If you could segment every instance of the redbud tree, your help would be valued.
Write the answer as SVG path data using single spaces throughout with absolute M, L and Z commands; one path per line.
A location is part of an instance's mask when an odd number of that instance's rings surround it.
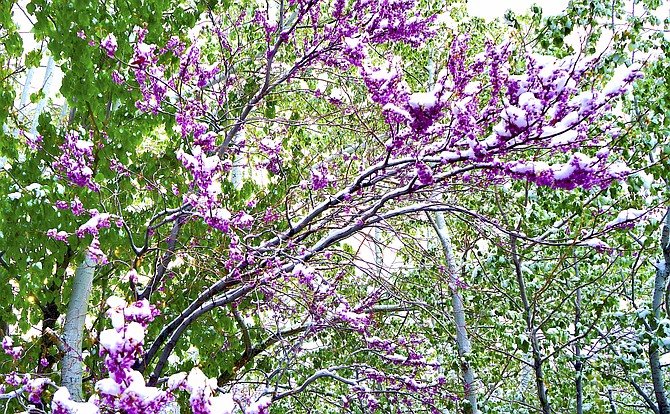
M 624 131 L 611 113 L 642 75 L 639 63 L 614 65 L 607 50 L 595 53 L 585 48 L 558 57 L 514 37 L 473 33 L 447 21 L 462 10 L 437 4 L 429 7 L 411 0 L 299 0 L 244 4 L 116 1 L 103 4 L 57 4 L 35 0 L 26 9 L 36 17 L 34 30 L 64 71 L 61 93 L 68 100 L 60 115 L 43 113 L 33 134 L 18 116 L 7 122 L 3 179 L 11 188 L 4 200 L 2 297 L 15 299 L 3 309 L 3 399 L 53 413 L 100 412 L 160 412 L 175 403 L 194 413 L 262 413 L 312 409 L 322 412 L 440 412 L 470 405 L 456 370 L 439 355 L 451 338 L 435 336 L 429 327 L 439 322 L 427 304 L 429 286 L 408 287 L 396 276 L 413 265 L 411 258 L 387 267 L 388 256 L 401 256 L 393 243 L 410 244 L 416 237 L 405 224 L 434 213 L 502 229 L 496 217 L 471 205 L 475 192 L 522 182 L 554 192 L 597 192 L 626 179 L 631 172 L 617 144 Z M 589 232 L 572 241 L 602 251 L 609 246 Z M 517 238 L 528 238 L 518 230 L 506 232 Z M 30 243 L 19 243 L 22 234 L 30 234 Z

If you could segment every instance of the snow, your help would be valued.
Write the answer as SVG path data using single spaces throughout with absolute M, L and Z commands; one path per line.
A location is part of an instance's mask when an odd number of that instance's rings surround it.
M 566 130 L 552 138 L 549 145 L 552 147 L 563 146 L 571 144 L 576 141 L 578 135 L 577 131 L 573 130 Z
M 634 64 L 628 67 L 621 66 L 616 69 L 612 77 L 603 89 L 602 92 L 605 95 L 614 95 L 622 91 L 626 91 L 630 87 L 630 83 L 633 79 L 634 73 L 640 69 L 640 64 Z
M 398 114 L 409 120 L 412 120 L 412 116 L 405 110 L 392 103 L 388 103 L 383 106 L 382 110 L 385 111 L 393 112 Z
M 154 46 L 142 42 L 137 44 L 137 50 L 140 54 L 144 55 L 148 55 L 152 53 L 154 48 Z
M 119 297 L 113 296 L 112 296 L 107 299 L 106 304 L 112 309 L 123 308 L 127 306 L 127 302 L 123 299 Z
M 519 106 L 529 112 L 537 113 L 541 113 L 544 108 L 544 105 L 541 100 L 537 99 L 532 92 L 524 92 L 518 97 Z
M 231 214 L 227 209 L 223 208 L 218 208 L 210 212 L 210 216 L 215 219 L 223 221 L 227 221 L 231 218 Z
M 118 396 L 121 392 L 121 386 L 116 381 L 111 378 L 106 378 L 97 382 L 95 386 L 96 391 L 100 392 L 101 394 L 105 394 L 113 396 Z
M 503 120 L 493 127 L 493 131 L 499 136 L 504 138 L 508 138 L 511 137 L 511 133 L 507 130 L 506 125 Z
M 650 314 L 651 314 L 651 310 L 647 309 L 642 309 L 637 312 L 640 319 L 644 319 L 645 318 Z
M 59 387 L 57 391 L 54 393 L 51 405 L 52 407 L 52 411 L 64 412 L 70 414 L 98 414 L 99 410 L 97 406 L 89 402 L 76 402 L 71 400 L 69 391 L 64 387 Z
M 345 39 L 344 37 L 344 42 L 348 47 L 352 49 L 356 49 L 361 43 L 359 39 L 347 37 Z
M 606 158 L 608 157 L 610 153 L 610 149 L 608 148 L 602 148 L 596 153 L 596 157 L 599 158 Z
M 625 163 L 619 162 L 611 165 L 608 169 L 608 170 L 611 174 L 618 175 L 625 175 L 630 173 L 631 171 Z
M 580 112 L 584 112 L 600 103 L 600 99 L 599 95 L 595 92 L 586 91 L 581 93 L 570 100 L 569 104 L 580 108 Z
M 568 179 L 576 171 L 576 167 L 571 163 L 562 164 L 554 165 L 552 169 L 554 173 L 554 179 L 558 181 Z
M 580 117 L 578 112 L 574 111 L 571 112 L 564 116 L 560 123 L 560 125 L 566 128 L 568 128 L 572 127 L 576 125 L 580 122 Z
M 245 414 L 262 414 L 267 412 L 266 408 L 270 405 L 272 399 L 268 396 L 263 396 L 255 402 L 248 406 L 245 410 Z
M 571 160 L 571 162 L 577 162 L 580 168 L 585 169 L 586 169 L 592 166 L 596 161 L 596 160 L 592 158 L 581 153 L 575 153 Z
M 490 149 L 496 148 L 500 143 L 499 136 L 495 134 L 492 134 L 487 137 L 482 143 L 483 144 L 485 148 Z
M 345 93 L 343 89 L 338 87 L 336 87 L 332 89 L 330 94 L 329 97 L 336 100 L 340 100 L 340 101 L 345 97 Z
M 107 311 L 107 315 L 111 318 L 112 326 L 117 330 L 122 329 L 125 323 L 125 318 L 123 314 L 123 310 L 127 305 L 126 301 L 118 297 L 113 296 L 108 299 L 106 303 L 111 308 Z
M 34 191 L 39 194 L 41 194 L 41 185 L 38 183 L 33 183 L 24 188 L 28 191 Z
M 212 414 L 232 414 L 236 412 L 236 406 L 235 402 L 231 393 L 227 393 L 214 397 L 210 398 L 210 405 L 211 403 L 210 412 Z
M 481 83 L 479 82 L 469 82 L 465 87 L 462 92 L 467 95 L 473 95 L 479 93 L 481 90 Z
M 92 218 L 85 223 L 79 227 L 79 231 L 83 233 L 97 234 L 99 228 L 101 224 L 109 220 L 112 214 L 106 213 L 101 213 L 99 214 L 94 214 Z
M 208 378 L 204 374 L 199 368 L 195 367 L 189 372 L 186 383 L 187 388 L 193 392 L 202 390 L 207 387 Z
M 148 300 L 143 299 L 124 309 L 124 315 L 126 319 L 141 320 L 152 320 L 152 313 L 151 306 Z
M 179 372 L 179 373 L 171 375 L 168 379 L 167 383 L 168 387 L 170 390 L 174 390 L 184 384 L 187 376 L 188 375 L 184 372 Z
M 592 247 L 598 249 L 609 248 L 610 246 L 599 238 L 591 238 L 578 243 L 578 245 Z
M 117 332 L 116 329 L 110 329 L 101 331 L 99 341 L 100 341 L 100 345 L 111 353 L 123 346 L 124 340 L 121 333 Z
M 396 76 L 397 72 L 393 69 L 389 71 L 383 70 L 385 69 L 378 68 L 378 70 L 374 71 L 367 71 L 367 74 L 370 79 L 375 80 L 382 80 L 386 81 Z
M 618 213 L 617 217 L 613 220 L 607 223 L 605 227 L 611 227 L 619 225 L 628 222 L 636 220 L 644 215 L 647 211 L 630 208 L 630 209 L 624 210 Z
M 132 396 L 142 401 L 147 402 L 153 401 L 158 399 L 161 397 L 162 391 L 154 387 L 147 387 L 141 374 L 137 371 L 132 371 L 130 375 L 132 383 L 124 390 L 124 394 L 127 395 Z
M 75 145 L 77 149 L 84 150 L 82 151 L 91 150 L 93 146 L 93 143 L 89 141 L 82 140 L 78 140 Z
M 521 174 L 528 173 L 536 173 L 544 171 L 550 168 L 548 164 L 544 162 L 529 162 L 525 163 L 518 163 L 509 167 L 510 171 Z
M 126 274 L 123 279 L 125 281 L 132 281 L 135 283 L 136 283 L 139 277 L 139 276 L 138 272 L 134 269 L 130 269 Z
M 413 109 L 430 109 L 435 106 L 437 102 L 437 98 L 434 92 L 426 92 L 422 93 L 415 93 L 410 95 L 408 103 Z
M 392 361 L 397 362 L 403 362 L 407 361 L 408 358 L 405 356 L 398 354 L 394 354 L 390 355 L 387 355 L 386 358 Z
M 221 161 L 218 155 L 214 155 L 209 157 L 204 156 L 202 160 L 202 165 L 201 167 L 203 172 L 211 172 L 215 170 L 220 165 L 220 161 Z
M 132 342 L 138 344 L 144 342 L 145 331 L 143 327 L 139 323 L 135 322 L 130 322 L 126 328 L 125 337 L 127 341 Z

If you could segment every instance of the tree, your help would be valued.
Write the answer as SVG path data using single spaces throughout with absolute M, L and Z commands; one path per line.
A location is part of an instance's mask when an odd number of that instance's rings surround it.
M 638 214 L 603 228 L 601 209 L 632 171 L 621 162 L 640 162 L 617 152 L 636 125 L 621 125 L 610 113 L 641 75 L 639 64 L 617 65 L 625 55 L 595 53 L 595 30 L 579 51 L 567 55 L 559 49 L 571 18 L 542 20 L 539 9 L 526 19 L 508 15 L 510 26 L 484 30 L 478 20 L 465 20 L 454 33 L 437 20 L 437 10 L 412 2 L 278 1 L 263 5 L 206 1 L 191 7 L 180 2 L 56 3 L 34 0 L 27 7 L 36 18 L 35 31 L 64 69 L 62 93 L 71 109 L 65 128 L 45 112 L 35 136 L 26 131 L 8 140 L 3 179 L 13 190 L 3 201 L 4 297 L 17 296 L 2 314 L 14 334 L 5 341 L 8 392 L 1 395 L 19 405 L 23 394 L 43 411 L 74 412 L 78 409 L 158 412 L 173 398 L 196 412 L 278 412 L 315 409 L 326 412 L 477 410 L 478 403 L 502 410 L 533 406 L 522 389 L 516 402 L 505 383 L 503 398 L 489 401 L 506 371 L 478 370 L 489 358 L 502 367 L 501 357 L 484 351 L 494 347 L 508 358 L 513 373 L 532 365 L 538 405 L 546 413 L 557 410 L 544 383 L 557 383 L 557 395 L 572 395 L 572 388 L 559 389 L 565 378 L 583 378 L 582 355 L 602 355 L 610 346 L 582 345 L 598 337 L 602 314 L 616 307 L 615 289 L 607 294 L 589 289 L 611 271 L 608 257 L 596 254 L 612 248 L 598 236 L 642 217 Z M 472 365 L 485 384 L 475 405 L 471 388 L 475 382 L 460 321 L 456 323 L 457 348 L 449 338 L 453 326 L 441 308 L 450 300 L 456 313 L 464 312 L 449 245 L 463 251 L 463 267 L 517 281 L 482 300 L 465 290 L 463 303 L 474 306 L 469 318 L 492 319 L 495 339 L 513 338 L 514 350 L 490 340 L 475 323 Z M 442 215 L 473 241 L 485 234 L 498 247 L 485 266 L 471 245 L 446 240 Z M 434 213 L 447 265 L 425 258 L 417 229 L 427 229 L 426 213 Z M 39 346 L 16 345 L 32 324 L 39 327 Z M 575 328 L 549 348 L 543 344 L 551 329 L 569 331 L 569 319 Z M 574 362 L 575 371 L 546 372 L 547 365 Z M 576 294 L 594 301 L 577 300 L 575 312 L 559 311 Z M 444 355 L 459 356 L 466 369 L 451 369 Z M 369 261 L 364 251 L 370 244 L 379 249 L 378 257 Z M 395 270 L 384 262 L 394 255 L 404 264 Z M 452 384 L 451 375 L 463 375 L 465 388 Z M 79 379 L 91 401 L 83 407 Z M 80 378 L 78 357 L 91 375 Z M 558 305 L 545 306 L 548 294 L 558 297 Z M 12 242 L 22 234 L 31 235 L 27 244 Z M 83 344 L 78 329 L 87 313 Z M 597 27 L 597 7 L 587 21 Z M 56 384 L 64 385 L 52 395 L 45 389 Z M 511 41 L 493 40 L 505 34 L 514 35 Z M 572 360 L 561 351 L 576 348 Z M 37 370 L 37 379 L 19 374 Z

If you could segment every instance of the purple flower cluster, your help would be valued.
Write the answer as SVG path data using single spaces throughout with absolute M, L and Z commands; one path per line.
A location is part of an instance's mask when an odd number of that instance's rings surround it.
M 599 60 L 588 57 L 559 59 L 537 55 L 526 55 L 526 71 L 521 75 L 514 75 L 508 59 L 511 49 L 509 43 L 494 47 L 490 43 L 485 52 L 469 65 L 465 63 L 468 39 L 463 35 L 454 41 L 447 68 L 438 74 L 435 87 L 429 92 L 411 92 L 404 81 L 400 62 L 392 59 L 389 68 L 364 67 L 362 74 L 372 100 L 380 105 L 386 121 L 393 126 L 387 146 L 395 154 L 417 157 L 414 174 L 423 187 L 434 183 L 434 171 L 438 165 L 470 164 L 477 170 L 487 171 L 481 176 L 490 181 L 496 176 L 527 180 L 540 185 L 564 189 L 606 187 L 613 181 L 624 179 L 630 171 L 623 165 L 609 161 L 605 140 L 599 141 L 588 123 L 597 122 L 610 109 L 612 100 L 630 90 L 632 83 L 641 76 L 639 66 L 618 69 L 601 92 L 586 84 L 586 73 L 599 67 Z M 521 156 L 522 152 L 547 147 L 562 160 L 568 152 L 567 161 L 552 165 L 539 161 L 525 161 Z M 482 81 L 486 76 L 492 96 L 481 102 Z M 586 147 L 600 149 L 594 159 L 577 151 Z M 450 119 L 448 127 L 439 123 L 443 119 Z
M 9 336 L 5 336 L 2 341 L 1 345 L 4 352 L 8 355 L 15 359 L 19 359 L 23 352 L 23 348 L 19 346 L 14 346 L 13 341 Z
M 135 414 L 158 413 L 164 405 L 173 398 L 170 394 L 153 387 L 146 387 L 144 379 L 140 373 L 132 369 L 136 360 L 142 357 L 145 329 L 148 324 L 157 314 L 157 310 L 145 300 L 128 305 L 123 299 L 112 297 L 106 301 L 110 308 L 107 313 L 111 320 L 113 328 L 100 332 L 101 355 L 104 359 L 105 366 L 110 377 L 96 382 L 96 389 L 99 393 L 98 405 L 107 409 L 120 410 L 129 414 Z
M 108 57 L 113 58 L 115 53 L 118 48 L 117 40 L 113 33 L 109 33 L 100 43 L 100 47 L 107 53 Z
M 224 393 L 217 395 L 217 384 L 215 378 L 208 378 L 199 368 L 195 367 L 188 374 L 183 372 L 172 375 L 168 380 L 168 387 L 171 392 L 178 390 L 186 390 L 190 395 L 189 401 L 193 414 L 230 414 L 241 413 L 238 409 L 236 399 L 240 402 L 241 398 L 234 398 L 235 389 L 230 393 Z M 248 408 L 244 414 L 258 414 L 267 413 L 267 411 L 253 411 Z
M 67 240 L 69 236 L 68 232 L 63 231 L 59 231 L 56 229 L 51 229 L 46 232 L 46 236 L 53 238 L 54 240 L 66 242 L 67 244 Z
M 91 217 L 88 221 L 79 227 L 75 232 L 78 238 L 82 238 L 89 234 L 96 236 L 99 234 L 99 230 L 103 228 L 111 228 L 111 220 L 114 216 L 109 213 L 100 213 L 94 209 L 88 211 Z
M 320 163 L 311 169 L 311 175 L 310 179 L 311 189 L 314 191 L 322 190 L 330 185 L 336 186 L 336 179 L 334 175 L 329 172 L 327 164 L 323 163 Z
M 86 187 L 95 192 L 99 191 L 99 187 L 93 180 L 93 172 L 91 168 L 93 164 L 94 158 L 93 152 L 94 144 L 89 141 L 82 140 L 78 134 L 74 132 L 68 132 L 65 137 L 65 142 L 59 147 L 61 151 L 61 155 L 53 164 L 54 169 L 63 173 L 73 183 L 81 187 Z
M 267 158 L 267 160 L 262 161 L 258 167 L 265 168 L 275 174 L 279 174 L 283 163 L 282 159 L 280 155 L 282 150 L 282 143 L 280 139 L 271 140 L 271 139 L 266 138 L 258 142 L 259 149 Z

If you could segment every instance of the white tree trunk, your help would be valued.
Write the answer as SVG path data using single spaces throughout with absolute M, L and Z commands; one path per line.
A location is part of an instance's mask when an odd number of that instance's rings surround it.
M 666 289 L 670 263 L 670 207 L 666 212 L 661 238 L 661 247 L 663 255 L 663 261 L 657 265 L 652 302 L 652 307 L 656 323 L 662 319 L 661 314 L 661 308 Z M 670 404 L 668 400 L 663 377 L 663 368 L 660 361 L 658 342 L 652 340 L 649 347 L 649 356 L 653 387 L 659 414 L 670 414 Z
M 55 62 L 52 56 L 49 56 L 45 74 L 44 81 L 42 89 L 44 96 L 38 103 L 33 120 L 32 127 L 30 133 L 33 134 L 37 134 L 37 128 L 40 114 L 42 113 L 45 107 L 48 100 L 50 94 L 51 86 L 54 76 Z
M 82 401 L 82 347 L 83 331 L 96 263 L 93 260 L 91 254 L 87 251 L 84 261 L 77 269 L 75 273 L 71 297 L 68 306 L 64 327 L 64 331 L 62 339 L 66 352 L 61 362 L 61 385 L 67 388 L 73 400 Z
M 453 316 L 456 328 L 456 337 L 462 377 L 464 384 L 464 393 L 470 404 L 471 413 L 475 414 L 479 413 L 477 405 L 477 397 L 474 374 L 472 367 L 469 361 L 471 350 L 471 344 L 468 335 L 466 325 L 464 304 L 459 292 L 458 281 L 458 271 L 455 257 L 448 232 L 446 226 L 443 213 L 438 211 L 435 215 L 436 218 L 435 229 L 441 244 L 447 265 L 449 277 L 449 285 L 451 292 Z

